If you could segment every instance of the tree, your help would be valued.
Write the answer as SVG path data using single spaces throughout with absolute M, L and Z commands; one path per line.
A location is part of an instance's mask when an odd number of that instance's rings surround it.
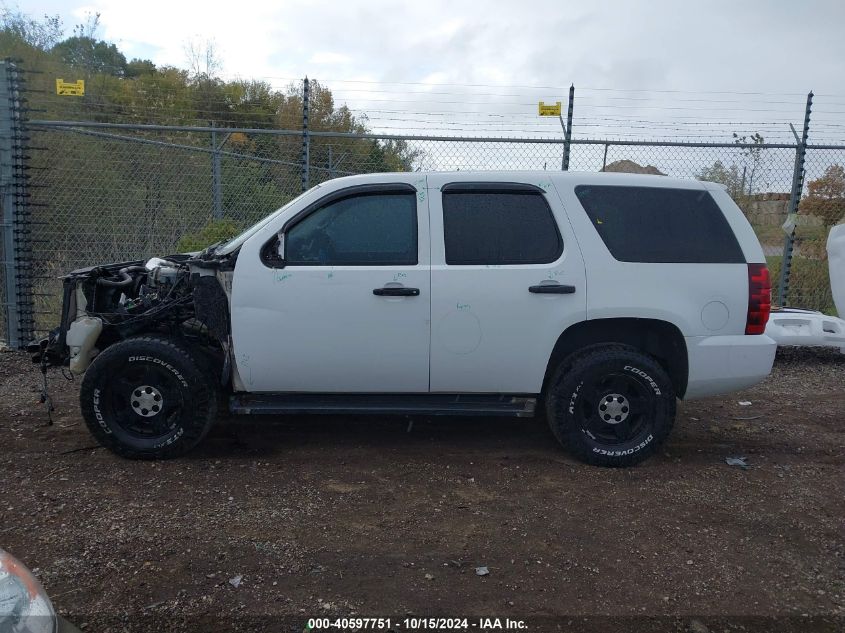
M 0 32 L 12 35 L 34 48 L 47 51 L 60 41 L 64 31 L 61 19 L 58 15 L 50 16 L 45 14 L 40 20 L 25 14 L 19 10 L 3 6 L 0 10 Z
M 64 63 L 72 67 L 81 68 L 91 73 L 96 73 L 118 77 L 125 77 L 127 68 L 127 61 L 124 55 L 114 44 L 98 39 L 96 35 L 99 28 L 100 13 L 87 13 L 84 22 L 78 24 L 74 27 L 72 36 L 55 44 L 50 51 Z
M 750 136 L 740 135 L 733 133 L 734 143 L 738 145 L 744 145 L 751 144 L 751 147 L 742 148 L 742 154 L 746 158 L 747 180 L 747 186 L 743 185 L 743 193 L 747 192 L 749 196 L 753 193 L 756 182 L 755 179 L 761 163 L 764 137 L 756 132 Z
M 135 78 L 145 74 L 147 75 L 151 75 L 155 73 L 157 69 L 154 63 L 149 60 L 137 59 L 137 58 L 127 63 L 125 77 L 130 78 Z
M 190 74 L 191 81 L 200 81 L 213 79 L 217 78 L 222 68 L 222 61 L 217 53 L 216 46 L 214 40 L 208 40 L 202 41 L 196 39 L 188 41 L 184 45 L 184 51 Z
M 831 226 L 839 222 L 845 214 L 845 168 L 835 164 L 829 166 L 821 177 L 808 183 L 808 196 L 801 201 L 800 208 L 802 213 L 813 215 L 820 218 L 825 226 Z
M 76 35 L 66 39 L 53 46 L 52 52 L 59 57 L 61 61 L 70 66 L 84 69 L 90 73 L 97 73 L 119 77 L 125 77 L 127 70 L 127 60 L 115 45 L 92 37 Z
M 743 192 L 743 184 L 741 175 L 739 169 L 735 163 L 731 163 L 730 167 L 725 167 L 723 163 L 717 160 L 709 167 L 704 168 L 696 175 L 696 179 L 720 183 L 726 186 L 729 194 L 734 200 L 739 199 Z

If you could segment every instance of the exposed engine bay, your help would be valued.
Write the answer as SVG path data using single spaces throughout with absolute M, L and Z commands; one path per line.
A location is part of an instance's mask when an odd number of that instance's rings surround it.
M 229 340 L 229 309 L 227 288 L 231 288 L 231 266 L 222 266 L 220 260 L 208 261 L 185 255 L 174 255 L 163 258 L 103 265 L 76 270 L 63 277 L 63 303 L 61 324 L 49 337 L 31 346 L 35 361 L 50 365 L 68 365 L 73 374 L 82 374 L 100 350 L 118 341 L 137 334 L 150 332 L 182 337 L 211 351 L 219 350 L 225 358 Z

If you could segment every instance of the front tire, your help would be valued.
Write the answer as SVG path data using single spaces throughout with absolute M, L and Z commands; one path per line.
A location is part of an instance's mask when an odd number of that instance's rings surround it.
M 130 459 L 166 459 L 183 455 L 199 443 L 208 432 L 216 417 L 217 409 L 214 381 L 187 349 L 173 340 L 151 336 L 143 336 L 124 340 L 109 347 L 96 357 L 84 375 L 80 392 L 81 410 L 88 429 L 97 441 L 117 454 Z
M 676 399 L 671 380 L 664 369 L 656 360 L 632 347 L 621 345 L 604 345 L 566 359 L 558 368 L 549 385 L 546 405 L 548 421 L 555 438 L 580 460 L 597 466 L 624 467 L 639 463 L 658 450 L 668 436 L 673 426 L 676 412 Z

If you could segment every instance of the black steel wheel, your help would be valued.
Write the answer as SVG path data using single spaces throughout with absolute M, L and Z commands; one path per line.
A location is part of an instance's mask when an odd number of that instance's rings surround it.
M 672 383 L 662 366 L 653 358 L 631 347 L 619 345 L 606 345 L 592 348 L 563 362 L 551 380 L 547 395 L 547 416 L 552 431 L 557 440 L 581 460 L 591 464 L 616 467 L 633 465 L 642 461 L 657 450 L 669 434 L 674 423 L 676 404 Z
M 216 396 L 213 379 L 187 349 L 175 341 L 157 337 L 145 336 L 125 340 L 110 347 L 96 357 L 84 376 L 80 393 L 82 413 L 90 432 L 100 443 L 121 456 L 138 459 L 172 458 L 183 454 L 195 446 L 209 430 L 216 416 Z

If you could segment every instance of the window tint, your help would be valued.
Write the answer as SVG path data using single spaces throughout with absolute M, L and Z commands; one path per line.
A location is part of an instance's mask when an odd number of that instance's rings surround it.
M 491 264 L 529 264 L 554 262 L 562 253 L 562 242 L 552 213 L 542 194 L 531 192 L 457 191 L 443 193 L 443 203 L 446 263 L 452 265 Z
M 285 261 L 289 264 L 328 265 L 413 265 L 417 263 L 417 221 L 416 196 L 412 193 L 374 193 L 357 195 L 334 201 L 310 214 L 287 231 L 285 238 Z
M 579 185 L 575 189 L 576 194 L 605 244 L 615 259 L 628 262 L 671 263 L 745 263 L 744 256 L 733 232 L 719 207 L 707 191 L 648 187 Z

